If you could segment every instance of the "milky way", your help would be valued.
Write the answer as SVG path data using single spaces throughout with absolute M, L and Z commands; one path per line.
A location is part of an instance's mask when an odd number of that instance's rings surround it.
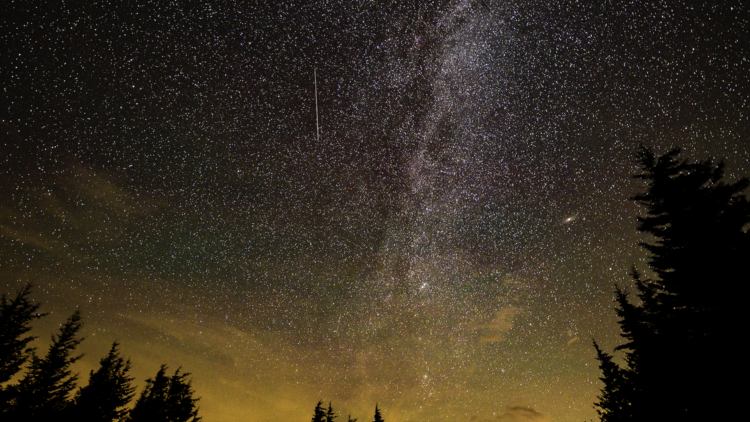
M 139 387 L 163 363 L 191 371 L 205 421 L 308 420 L 318 399 L 332 402 L 335 410 L 368 421 L 377 401 L 387 421 L 502 420 L 577 421 L 594 418 L 593 402 L 601 386 L 591 338 L 611 350 L 619 340 L 612 300 L 614 284 L 629 285 L 629 267 L 647 268 L 635 229 L 636 205 L 627 199 L 640 189 L 632 157 L 639 142 L 661 151 L 679 144 L 690 158 L 725 157 L 731 178 L 750 173 L 748 49 L 750 14 L 742 2 L 613 2 L 457 1 L 411 2 L 346 1 L 284 2 L 267 7 L 220 1 L 38 2 L 4 2 L 0 9 L 0 42 L 2 46 L 0 269 L 2 292 L 12 292 L 30 281 L 49 316 L 38 323 L 39 347 L 77 305 L 84 311 L 86 339 L 78 371 L 88 373 L 116 339 L 131 358 Z M 315 72 L 317 79 L 320 138 L 316 137 Z

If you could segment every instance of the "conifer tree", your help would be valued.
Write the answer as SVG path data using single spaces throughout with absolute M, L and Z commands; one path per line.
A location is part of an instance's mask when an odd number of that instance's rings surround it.
M 314 414 L 311 422 L 325 422 L 326 414 L 325 408 L 322 405 L 323 401 L 319 400 L 314 410 Z
M 694 163 L 678 160 L 678 148 L 658 158 L 649 149 L 641 148 L 637 158 L 643 171 L 635 177 L 646 181 L 647 189 L 632 198 L 646 207 L 646 214 L 638 218 L 638 231 L 650 235 L 652 240 L 641 244 L 649 251 L 650 267 L 657 277 L 653 280 L 644 279 L 634 270 L 633 277 L 641 304 L 633 305 L 623 291 L 616 289 L 617 312 L 625 343 L 615 349 L 625 351 L 626 368 L 615 368 L 610 356 L 595 346 L 603 373 L 604 388 L 597 404 L 602 420 L 703 420 L 716 418 L 716 404 L 727 400 L 727 392 L 715 386 L 729 385 L 733 373 L 731 361 L 723 355 L 733 348 L 735 323 L 741 319 L 741 296 L 735 291 L 750 280 L 745 262 L 750 253 L 750 236 L 746 228 L 750 222 L 750 202 L 743 193 L 750 184 L 746 178 L 730 184 L 723 181 L 724 163 L 713 164 L 710 160 Z
M 119 344 L 114 342 L 107 356 L 101 359 L 99 370 L 90 372 L 88 385 L 79 389 L 75 399 L 75 405 L 73 414 L 77 420 L 84 422 L 107 422 L 118 421 L 126 415 L 128 411 L 125 407 L 130 401 L 134 395 L 134 387 L 130 386 L 133 379 L 127 375 L 131 368 L 130 360 L 125 361 L 119 354 L 118 348 Z
M 27 285 L 17 292 L 15 299 L 9 300 L 4 293 L 0 298 L 0 385 L 8 382 L 32 356 L 34 349 L 28 346 L 35 338 L 34 336 L 25 336 L 31 329 L 30 322 L 43 316 L 38 311 L 40 304 L 34 302 L 28 298 L 32 289 L 31 285 Z
M 348 421 L 346 422 L 357 422 L 358 419 L 356 418 L 352 419 L 351 414 L 348 415 Z
M 734 324 L 741 319 L 743 306 L 742 296 L 734 293 L 750 281 L 750 272 L 746 271 L 745 261 L 750 254 L 750 236 L 746 229 L 750 219 L 750 202 L 744 192 L 750 184 L 746 178 L 730 183 L 723 182 L 724 165 L 721 161 L 715 166 L 710 160 L 694 163 L 677 161 L 679 150 L 674 150 L 657 159 L 649 149 L 642 149 L 639 156 L 644 172 L 636 177 L 647 181 L 649 189 L 633 198 L 648 209 L 647 215 L 639 217 L 639 231 L 653 235 L 656 241 L 642 243 L 650 253 L 650 265 L 658 277 L 658 288 L 650 311 L 660 322 L 666 335 L 677 336 L 689 342 L 689 346 L 697 347 L 699 343 L 714 342 L 713 349 L 730 345 L 724 343 L 732 334 Z
M 377 404 L 376 405 L 374 419 L 374 421 L 372 422 L 384 422 L 384 420 L 382 417 L 381 412 Z
M 199 399 L 193 397 L 194 391 L 191 384 L 191 380 L 187 379 L 191 373 L 180 373 L 179 367 L 170 380 L 167 404 L 168 413 L 170 417 L 169 421 L 181 422 L 184 421 L 197 422 L 201 420 L 197 415 L 199 410 L 196 405 Z
M 128 421 L 133 422 L 143 422 L 150 421 L 159 422 L 168 420 L 166 409 L 167 396 L 169 388 L 169 377 L 165 375 L 167 367 L 162 364 L 154 379 L 146 379 L 146 385 L 129 414 Z
M 328 410 L 327 410 L 325 422 L 334 422 L 334 419 L 337 417 L 334 412 L 332 408 L 331 402 L 329 402 Z
M 15 298 L 9 300 L 4 293 L 0 298 L 0 416 L 10 411 L 10 404 L 16 392 L 14 386 L 2 386 L 20 371 L 21 367 L 34 355 L 34 348 L 28 345 L 37 337 L 31 336 L 25 336 L 31 329 L 30 322 L 43 316 L 38 311 L 40 304 L 34 302 L 28 298 L 32 289 L 31 285 L 27 285 L 16 293 Z
M 52 337 L 52 344 L 44 358 L 32 357 L 29 370 L 17 385 L 11 386 L 14 394 L 9 405 L 8 420 L 19 421 L 48 421 L 68 411 L 71 404 L 69 396 L 77 383 L 77 375 L 71 372 L 70 366 L 83 356 L 71 356 L 77 346 L 81 343 L 82 339 L 76 336 L 82 325 L 80 313 L 77 309 L 63 325 L 58 335 Z
M 179 368 L 172 377 L 166 376 L 166 366 L 162 365 L 154 378 L 146 380 L 146 385 L 131 411 L 127 420 L 131 422 L 197 422 L 202 419 L 197 416 L 198 410 L 196 403 L 199 399 L 193 398 L 194 393 L 190 381 L 185 379 L 191 374 L 187 373 L 180 374 Z
M 624 372 L 617 364 L 612 361 L 612 355 L 602 351 L 594 340 L 593 344 L 596 351 L 602 373 L 601 380 L 605 383 L 601 393 L 598 397 L 599 401 L 595 403 L 601 422 L 616 422 L 632 420 L 629 414 L 628 393 Z

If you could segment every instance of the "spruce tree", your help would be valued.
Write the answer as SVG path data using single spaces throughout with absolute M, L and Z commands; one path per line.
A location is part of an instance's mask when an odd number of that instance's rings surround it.
M 326 414 L 325 408 L 322 405 L 323 401 L 319 400 L 315 407 L 313 416 L 311 422 L 325 422 Z
M 351 414 L 348 415 L 348 421 L 346 422 L 357 422 L 358 419 L 356 418 L 352 419 Z
M 71 372 L 70 366 L 83 356 L 71 356 L 83 339 L 76 336 L 82 325 L 80 312 L 76 310 L 62 326 L 59 335 L 52 337 L 52 344 L 44 358 L 32 357 L 29 370 L 17 385 L 11 386 L 14 392 L 14 396 L 10 402 L 7 420 L 19 421 L 49 421 L 67 412 L 72 402 L 69 396 L 77 383 L 77 375 Z
M 730 376 L 735 372 L 725 354 L 734 347 L 736 322 L 742 320 L 739 288 L 750 281 L 745 262 L 750 253 L 750 236 L 746 228 L 750 222 L 750 202 L 743 193 L 750 184 L 746 178 L 733 183 L 723 182 L 724 166 L 721 162 L 715 165 L 710 160 L 694 163 L 677 160 L 680 152 L 677 148 L 658 158 L 649 149 L 641 148 L 637 157 L 643 171 L 635 177 L 646 181 L 646 190 L 632 198 L 647 209 L 645 215 L 638 217 L 638 230 L 650 237 L 642 244 L 649 253 L 649 264 L 656 277 L 652 280 L 644 279 L 634 270 L 633 276 L 640 304 L 632 304 L 623 290 L 616 289 L 617 312 L 625 343 L 615 349 L 624 351 L 627 366 L 616 370 L 609 355 L 596 348 L 605 385 L 597 405 L 603 420 L 673 420 L 703 420 L 718 417 L 716 404 L 727 400 L 727 391 L 715 387 L 730 384 Z
M 660 322 L 665 334 L 678 336 L 689 341 L 721 341 L 741 315 L 742 303 L 735 290 L 750 281 L 750 272 L 745 270 L 744 263 L 750 253 L 750 237 L 746 229 L 750 219 L 750 202 L 744 192 L 750 184 L 746 177 L 730 184 L 723 181 L 724 171 L 723 161 L 715 165 L 711 160 L 694 163 L 677 160 L 681 150 L 675 149 L 657 159 L 650 149 L 641 148 L 638 157 L 644 172 L 635 176 L 647 182 L 647 190 L 632 198 L 648 209 L 646 214 L 638 218 L 638 231 L 652 236 L 653 241 L 641 243 L 649 251 L 649 265 L 658 277 L 653 283 L 656 290 L 650 311 Z
M 107 356 L 101 359 L 99 369 L 90 372 L 88 385 L 79 389 L 76 396 L 73 414 L 78 421 L 85 422 L 107 422 L 118 421 L 127 415 L 128 410 L 125 408 L 134 395 L 134 389 L 131 385 L 133 378 L 127 375 L 131 368 L 130 360 L 125 361 L 119 354 L 118 348 L 119 344 L 114 342 Z
M 599 401 L 595 403 L 597 413 L 599 414 L 601 422 L 614 422 L 627 421 L 631 420 L 630 409 L 628 398 L 629 394 L 624 370 L 619 367 L 612 359 L 612 355 L 602 351 L 594 340 L 593 344 L 596 351 L 602 373 L 601 379 L 604 384 L 601 394 L 597 397 Z
M 331 402 L 329 402 L 328 410 L 327 410 L 325 422 L 334 422 L 334 419 L 337 417 L 334 412 L 332 408 Z
M 169 416 L 169 421 L 182 422 L 184 421 L 197 422 L 203 419 L 197 416 L 199 408 L 195 404 L 200 400 L 193 397 L 194 393 L 191 382 L 188 378 L 191 373 L 180 373 L 180 368 L 178 368 L 174 375 L 170 379 L 170 383 L 168 393 L 167 407 Z
M 30 322 L 43 316 L 38 311 L 40 304 L 32 302 L 29 298 L 32 289 L 31 285 L 27 285 L 16 293 L 15 298 L 9 300 L 4 293 L 0 298 L 0 416 L 10 411 L 10 405 L 16 392 L 15 386 L 2 386 L 20 371 L 21 367 L 34 356 L 34 348 L 28 345 L 37 337 L 25 335 L 31 330 Z
M 384 420 L 381 415 L 381 412 L 377 404 L 376 405 L 375 410 L 374 421 L 372 422 L 384 422 Z
M 32 289 L 31 285 L 27 285 L 18 291 L 14 299 L 9 300 L 4 293 L 0 298 L 0 385 L 8 382 L 32 356 L 34 349 L 28 346 L 36 337 L 32 336 L 23 336 L 31 330 L 30 322 L 43 316 L 38 311 L 40 305 L 29 299 Z
M 146 380 L 146 385 L 131 411 L 127 420 L 131 422 L 196 422 L 202 419 L 197 416 L 198 410 L 196 403 L 199 399 L 193 397 L 194 393 L 190 381 L 186 379 L 190 374 L 186 373 L 180 374 L 179 368 L 172 377 L 166 376 L 166 366 L 162 365 L 154 378 Z
M 169 377 L 165 375 L 167 367 L 162 364 L 156 375 L 153 379 L 147 379 L 146 384 L 129 415 L 128 421 L 133 422 L 156 422 L 167 421 L 166 403 L 169 386 Z
M 715 164 L 710 160 L 692 163 L 679 159 L 680 149 L 675 149 L 658 158 L 648 149 L 642 148 L 638 156 L 643 172 L 635 177 L 646 181 L 648 189 L 632 198 L 646 207 L 646 214 L 638 218 L 638 231 L 652 236 L 653 240 L 641 243 L 649 251 L 649 263 L 657 278 L 649 283 L 636 279 L 643 310 L 642 322 L 652 328 L 640 341 L 643 351 L 637 358 L 639 365 L 636 375 L 641 389 L 642 415 L 654 416 L 654 409 L 660 409 L 658 416 L 665 418 L 685 417 L 685 412 L 692 420 L 716 417 L 714 404 L 727 400 L 727 394 L 714 386 L 730 384 L 730 374 L 735 370 L 724 355 L 735 346 L 735 324 L 743 319 L 740 312 L 744 307 L 736 290 L 750 282 L 750 274 L 745 267 L 750 251 L 750 237 L 746 229 L 750 220 L 750 202 L 744 192 L 750 184 L 745 177 L 733 183 L 724 182 L 724 162 Z

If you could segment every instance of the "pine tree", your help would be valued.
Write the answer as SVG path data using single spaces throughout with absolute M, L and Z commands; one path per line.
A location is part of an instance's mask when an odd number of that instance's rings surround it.
M 348 415 L 348 421 L 346 422 L 357 422 L 358 419 L 356 418 L 352 419 L 351 414 Z
M 129 414 L 128 421 L 133 422 L 156 422 L 167 421 L 166 405 L 169 386 L 169 377 L 165 375 L 167 367 L 162 364 L 154 379 L 146 379 L 146 385 Z
M 8 382 L 32 356 L 34 349 L 27 346 L 36 338 L 33 336 L 23 336 L 31 330 L 30 322 L 44 315 L 38 313 L 39 305 L 28 298 L 31 293 L 32 285 L 27 285 L 17 292 L 15 299 L 9 300 L 4 293 L 0 298 L 0 385 Z
M 324 422 L 326 417 L 326 413 L 325 409 L 322 405 L 323 401 L 319 400 L 314 410 L 314 414 L 311 422 Z
M 35 349 L 28 345 L 37 337 L 31 336 L 25 336 L 31 329 L 30 322 L 44 315 L 37 312 L 41 304 L 35 303 L 28 298 L 32 289 L 30 284 L 18 291 L 14 299 L 9 300 L 4 293 L 0 298 L 0 416 L 10 411 L 10 405 L 16 392 L 13 386 L 2 386 L 20 371 L 21 367 L 34 356 Z
M 726 394 L 712 386 L 729 384 L 733 369 L 724 354 L 734 347 L 735 324 L 743 319 L 740 313 L 744 306 L 736 290 L 750 281 L 745 263 L 750 253 L 750 237 L 746 229 L 750 219 L 750 202 L 743 192 L 750 186 L 747 178 L 731 183 L 723 182 L 724 162 L 714 165 L 711 160 L 694 163 L 677 160 L 681 150 L 675 149 L 658 158 L 648 149 L 642 148 L 638 157 L 644 172 L 635 177 L 647 181 L 647 191 L 635 196 L 635 200 L 646 207 L 648 213 L 638 218 L 638 230 L 654 237 L 654 241 L 641 243 L 649 251 L 650 265 L 659 279 L 651 285 L 651 292 L 640 292 L 646 322 L 652 326 L 650 337 L 642 336 L 641 343 L 650 350 L 638 358 L 642 368 L 637 372 L 642 389 L 643 414 L 653 415 L 653 408 L 661 408 L 661 417 L 673 418 L 686 412 L 696 418 L 715 418 L 713 404 L 727 400 Z
M 376 405 L 374 419 L 374 421 L 372 422 L 384 422 L 384 420 L 381 415 L 381 412 L 377 404 Z
M 331 402 L 329 402 L 328 410 L 327 410 L 325 422 L 334 422 L 334 420 L 337 416 L 335 415 L 333 410 L 332 407 Z
M 625 371 L 612 361 L 612 355 L 608 354 L 600 349 L 595 340 L 593 344 L 597 354 L 603 376 L 600 378 L 604 384 L 601 394 L 597 398 L 600 400 L 595 404 L 597 413 L 598 413 L 602 422 L 616 422 L 633 420 L 630 414 L 630 404 L 628 398 L 629 392 L 626 384 L 627 382 Z
M 694 324 L 685 334 L 695 337 L 705 336 L 707 331 L 717 336 L 724 323 L 734 322 L 740 311 L 726 305 L 734 304 L 727 290 L 750 281 L 750 272 L 744 271 L 743 264 L 750 251 L 750 237 L 744 229 L 750 220 L 750 202 L 743 192 L 750 186 L 750 181 L 745 178 L 730 184 L 723 182 L 724 164 L 720 161 L 716 166 L 709 160 L 696 163 L 678 162 L 679 149 L 675 149 L 657 159 L 652 151 L 642 147 L 638 156 L 643 172 L 635 177 L 647 181 L 648 189 L 632 198 L 647 208 L 647 214 L 638 218 L 638 231 L 654 236 L 655 241 L 641 243 L 650 253 L 650 266 L 658 276 L 657 311 L 678 311 L 674 318 L 691 318 Z M 713 280 L 720 280 L 722 284 L 719 288 L 706 286 Z
M 131 422 L 197 422 L 202 419 L 197 416 L 198 410 L 196 404 L 199 399 L 193 398 L 194 393 L 190 381 L 185 379 L 191 374 L 187 373 L 181 374 L 179 368 L 172 377 L 166 376 L 166 366 L 162 365 L 154 378 L 146 380 L 146 385 L 131 411 L 127 420 Z
M 12 386 L 14 394 L 9 407 L 8 420 L 19 421 L 48 421 L 68 411 L 71 403 L 69 396 L 77 383 L 77 375 L 71 373 L 70 366 L 83 356 L 70 356 L 83 339 L 76 337 L 81 327 L 81 317 L 79 311 L 75 311 L 61 328 L 59 336 L 52 336 L 52 343 L 45 358 L 32 357 L 30 367 L 27 373 L 17 385 Z
M 75 399 L 74 414 L 76 419 L 82 422 L 107 422 L 118 421 L 126 415 L 128 411 L 125 407 L 130 401 L 134 395 L 134 389 L 131 385 L 133 378 L 128 376 L 131 366 L 130 361 L 125 361 L 119 354 L 118 348 L 119 344 L 114 342 L 107 356 L 101 360 L 99 369 L 90 373 L 88 385 L 79 389 Z
M 655 420 L 662 419 L 703 420 L 717 417 L 715 403 L 726 401 L 726 391 L 715 386 L 729 385 L 733 370 L 731 361 L 723 355 L 733 348 L 735 323 L 741 320 L 741 296 L 735 290 L 750 281 L 745 262 L 750 253 L 750 236 L 746 228 L 750 222 L 750 202 L 743 193 L 750 184 L 746 178 L 730 184 L 723 182 L 724 163 L 678 161 L 678 148 L 658 158 L 648 149 L 642 147 L 637 157 L 643 171 L 635 177 L 646 181 L 648 189 L 632 198 L 647 208 L 646 215 L 638 217 L 638 230 L 651 236 L 652 241 L 641 243 L 649 251 L 650 267 L 657 276 L 655 280 L 645 280 L 633 270 L 633 277 L 641 304 L 633 305 L 623 291 L 616 289 L 619 321 L 625 343 L 615 349 L 625 351 L 626 368 L 614 368 L 611 357 L 596 347 L 605 385 L 597 405 L 603 420 Z
M 180 373 L 180 368 L 178 368 L 174 375 L 170 379 L 170 383 L 168 392 L 167 409 L 170 416 L 169 421 L 181 422 L 184 421 L 197 422 L 201 420 L 197 415 L 199 410 L 196 405 L 199 399 L 193 397 L 194 391 L 191 384 L 191 380 L 187 379 L 191 373 Z

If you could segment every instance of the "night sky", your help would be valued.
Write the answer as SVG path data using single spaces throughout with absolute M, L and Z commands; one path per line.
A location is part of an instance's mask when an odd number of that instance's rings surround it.
M 308 421 L 318 399 L 332 402 L 335 411 L 370 422 L 377 401 L 387 422 L 579 421 L 597 418 L 592 406 L 602 385 L 591 338 L 610 351 L 620 340 L 613 303 L 615 282 L 628 287 L 630 266 L 648 270 L 634 220 L 640 209 L 627 199 L 640 189 L 633 156 L 640 142 L 662 153 L 679 144 L 686 158 L 726 158 L 730 180 L 750 173 L 750 11 L 743 1 L 675 2 L 497 1 L 299 1 L 291 2 L 163 1 L 3 1 L 0 7 L 0 292 L 11 294 L 28 282 L 49 315 L 35 324 L 42 353 L 59 324 L 79 306 L 85 318 L 81 383 L 116 339 L 132 362 L 138 387 L 163 364 L 191 372 L 204 421 Z M 317 80 L 320 138 L 316 138 L 315 73 Z

